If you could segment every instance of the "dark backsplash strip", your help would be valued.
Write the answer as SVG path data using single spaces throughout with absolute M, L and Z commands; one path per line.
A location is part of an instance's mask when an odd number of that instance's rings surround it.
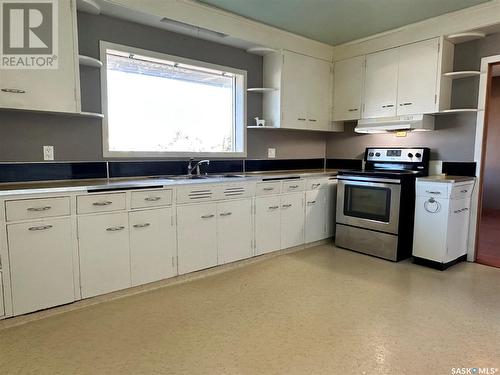
M 296 170 L 319 169 L 324 169 L 324 158 L 318 158 L 316 159 L 276 159 L 254 160 L 256 159 L 245 160 L 245 171 L 248 172 L 266 171 L 287 170 Z
M 166 175 L 182 175 L 187 173 L 188 160 L 182 160 L 180 161 L 149 161 L 133 162 L 131 161 L 109 162 L 109 178 L 120 177 L 153 176 Z M 200 168 L 202 173 L 239 173 L 243 172 L 243 160 L 211 160 L 209 166 L 203 165 Z M 193 165 L 197 162 L 194 160 Z
M 107 178 L 106 162 L 68 162 L 66 163 L 24 163 L 0 164 L 0 183 L 13 182 L 22 182 L 37 181 L 56 180 L 79 179 Z
M 326 162 L 326 168 L 329 169 L 361 169 L 362 167 L 362 160 L 360 159 L 327 159 Z
M 449 175 L 462 176 L 476 176 L 476 162 L 442 162 L 442 172 Z

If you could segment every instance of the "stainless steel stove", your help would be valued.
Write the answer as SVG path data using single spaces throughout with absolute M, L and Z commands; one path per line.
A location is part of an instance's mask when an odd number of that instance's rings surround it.
M 336 227 L 335 242 L 337 246 L 394 261 L 398 261 L 410 257 L 412 249 L 415 196 L 415 178 L 428 175 L 430 148 L 367 148 L 364 156 L 365 166 L 363 170 L 340 170 L 338 176 Z

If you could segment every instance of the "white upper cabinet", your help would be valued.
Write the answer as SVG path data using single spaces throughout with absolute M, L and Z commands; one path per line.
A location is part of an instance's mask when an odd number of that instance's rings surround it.
M 76 6 L 74 1 L 58 1 L 58 8 L 58 69 L 38 69 L 8 70 L 0 69 L 0 108 L 7 108 L 29 110 L 61 112 L 79 112 L 79 86 L 76 31 Z
M 276 89 L 277 90 L 264 94 L 263 107 L 263 116 L 269 126 L 292 129 L 329 131 L 342 130 L 333 127 L 331 122 L 333 81 L 332 68 L 333 63 L 289 51 L 283 51 L 264 56 L 264 86 Z
M 439 38 L 429 40 L 404 46 L 399 48 L 398 94 L 397 99 L 398 106 L 397 111 L 397 115 L 423 114 L 436 112 L 437 92 L 436 93 L 438 70 L 438 60 Z
M 333 119 L 337 121 L 359 120 L 361 116 L 364 76 L 364 68 L 365 56 L 359 56 L 353 58 L 336 62 L 334 66 L 333 113 Z
M 391 117 L 396 115 L 398 82 L 398 71 L 399 49 L 388 50 L 372 54 L 366 56 L 366 69 L 365 76 L 364 105 L 363 118 Z

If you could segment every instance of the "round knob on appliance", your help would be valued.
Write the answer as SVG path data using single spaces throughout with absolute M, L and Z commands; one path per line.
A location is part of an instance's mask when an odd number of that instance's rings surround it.
M 416 153 L 415 155 L 417 158 L 421 158 L 422 155 L 420 153 Z
M 412 153 L 408 153 L 408 155 L 406 155 L 410 158 L 413 158 L 413 154 Z
M 376 157 L 380 157 L 381 154 L 378 152 L 375 154 Z
M 369 154 L 370 157 L 373 157 L 374 155 L 373 151 L 372 153 L 371 151 Z

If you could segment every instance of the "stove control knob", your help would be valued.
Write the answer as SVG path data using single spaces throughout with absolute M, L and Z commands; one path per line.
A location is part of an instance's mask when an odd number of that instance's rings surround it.
M 415 155 L 417 158 L 421 158 L 422 155 L 420 153 L 416 153 Z
M 369 154 L 370 157 L 373 157 L 374 155 L 373 151 L 372 153 L 371 151 Z
M 413 158 L 413 154 L 412 153 L 408 153 L 408 155 L 406 155 L 410 158 Z
M 376 157 L 380 157 L 381 154 L 378 152 L 375 154 Z

